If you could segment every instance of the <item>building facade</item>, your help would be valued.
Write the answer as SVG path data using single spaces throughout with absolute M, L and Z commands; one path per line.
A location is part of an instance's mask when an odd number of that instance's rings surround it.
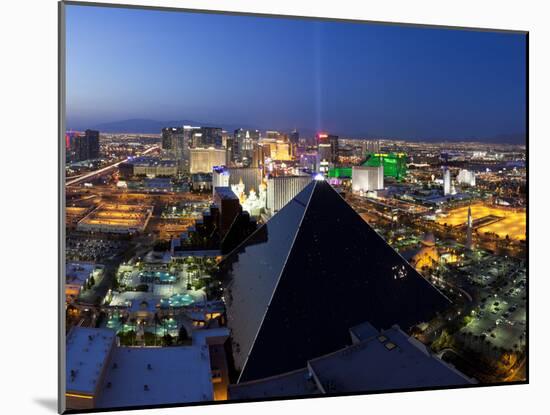
M 470 171 L 465 169 L 461 169 L 458 174 L 457 177 L 457 182 L 461 184 L 464 184 L 470 186 L 475 187 L 476 183 L 476 176 L 474 171 Z
M 208 148 L 199 147 L 190 149 L 190 174 L 201 173 L 211 173 L 214 166 L 221 166 L 226 164 L 226 149 L 210 147 Z
M 99 131 L 91 130 L 87 129 L 83 135 L 74 133 L 69 136 L 69 145 L 72 161 L 83 161 L 96 159 L 100 158 Z
M 213 198 L 214 204 L 218 206 L 219 210 L 219 229 L 221 238 L 223 238 L 229 230 L 235 219 L 242 211 L 239 199 L 231 189 L 230 187 L 214 187 L 214 194 Z
M 376 167 L 358 166 L 352 166 L 352 192 L 357 193 L 366 192 L 376 190 L 384 189 L 384 171 L 383 166 Z
M 202 147 L 211 147 L 218 148 L 222 147 L 222 128 L 216 127 L 199 127 L 201 128 L 196 128 L 191 131 L 191 147 L 195 148 Z
M 233 145 L 233 150 L 232 155 L 233 161 L 242 162 L 248 165 L 251 161 L 253 156 L 254 145 L 258 143 L 260 138 L 260 134 L 259 130 L 241 129 L 234 130 Z
M 301 191 L 312 181 L 312 177 L 309 175 L 305 175 L 301 176 L 287 176 L 271 177 L 267 179 L 267 208 L 272 214 L 277 212 L 281 209 Z
M 449 168 L 445 168 L 443 176 L 443 194 L 446 195 L 450 195 L 451 193 L 451 176 Z
M 327 174 L 330 168 L 334 166 L 337 161 L 338 157 L 338 136 L 326 134 L 327 133 L 320 133 L 316 135 L 317 143 L 317 163 L 316 167 L 317 171 L 323 174 Z

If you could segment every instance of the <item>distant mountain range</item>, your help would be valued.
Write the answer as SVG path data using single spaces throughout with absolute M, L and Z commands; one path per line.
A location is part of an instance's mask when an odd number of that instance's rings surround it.
M 77 125 L 69 127 L 78 130 L 92 129 L 107 133 L 135 133 L 160 134 L 162 128 L 187 125 L 198 126 L 207 126 L 220 127 L 228 131 L 233 131 L 240 128 L 258 129 L 262 130 L 266 129 L 258 126 L 243 124 L 232 124 L 216 123 L 184 119 L 177 120 L 163 121 L 136 118 L 92 125 Z M 432 137 L 419 139 L 403 138 L 404 140 L 413 141 L 438 142 L 458 142 L 462 141 L 466 142 L 471 141 L 488 143 L 517 144 L 526 144 L 526 137 L 524 133 L 514 133 L 512 134 L 502 134 L 490 137 L 439 138 Z M 302 137 L 313 137 L 317 131 L 310 128 L 297 128 Z M 378 135 L 373 135 L 372 137 L 383 139 L 395 139 L 398 137 L 386 137 Z M 369 134 L 361 134 L 360 137 L 367 137 L 372 136 Z M 347 134 L 341 134 L 345 137 L 353 137 L 353 135 Z M 288 129 L 281 129 L 282 132 Z
M 176 120 L 162 121 L 147 119 L 130 119 L 125 120 L 96 124 L 96 125 L 85 127 L 88 128 L 98 130 L 101 132 L 110 133 L 136 133 L 159 134 L 164 127 L 176 127 L 185 125 L 198 126 L 206 126 L 219 127 L 231 131 L 240 128 L 255 128 L 254 126 L 246 125 L 221 124 L 184 119 Z

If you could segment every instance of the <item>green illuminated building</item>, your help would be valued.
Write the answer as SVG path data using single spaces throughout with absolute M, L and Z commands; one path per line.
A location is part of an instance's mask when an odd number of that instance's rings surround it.
M 352 172 L 352 167 L 334 167 L 336 168 L 329 169 L 328 176 L 330 178 L 351 178 Z
M 363 166 L 376 167 L 383 165 L 384 169 L 384 176 L 389 177 L 393 177 L 400 180 L 406 176 L 407 172 L 407 168 L 406 161 L 408 156 L 404 153 L 371 153 L 367 155 L 367 161 L 363 163 Z M 336 167 L 329 170 L 328 175 L 329 178 L 337 178 L 342 179 L 347 178 L 351 178 L 352 174 L 352 169 L 351 165 L 346 167 Z
M 405 153 L 370 153 L 367 160 L 363 165 L 365 166 L 378 167 L 383 164 L 384 170 L 384 176 L 388 177 L 389 176 L 400 180 L 405 177 L 407 170 L 406 162 L 407 156 Z

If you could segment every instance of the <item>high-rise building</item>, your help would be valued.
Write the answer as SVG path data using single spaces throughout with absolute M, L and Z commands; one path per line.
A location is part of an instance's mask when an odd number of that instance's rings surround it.
M 83 136 L 77 133 L 76 133 L 71 137 L 70 142 L 71 152 L 72 158 L 71 156 L 71 161 L 80 161 L 85 160 L 82 158 L 84 145 L 83 140 L 84 142 Z
M 369 191 L 380 190 L 384 188 L 384 173 L 383 166 L 376 167 L 358 166 L 352 166 L 352 191 L 355 193 L 367 192 Z
M 271 158 L 275 160 L 282 161 L 287 161 L 291 160 L 292 156 L 291 147 L 291 143 L 286 139 L 281 139 L 276 141 L 275 146 L 275 154 L 272 153 Z
M 211 147 L 218 148 L 222 147 L 222 128 L 214 127 L 202 127 L 193 130 L 191 136 L 191 145 L 193 148 L 204 147 Z
M 443 191 L 444 195 L 450 195 L 451 193 L 451 176 L 450 171 L 446 166 L 444 170 L 443 181 Z
M 326 174 L 327 173 L 333 158 L 332 151 L 332 146 L 329 140 L 329 135 L 324 133 L 318 133 L 317 136 L 317 170 L 322 173 Z
M 193 131 L 191 135 L 191 148 L 199 148 L 203 147 L 202 141 L 202 137 L 203 133 L 200 129 L 196 129 L 198 130 Z
M 99 131 L 86 129 L 85 133 L 85 137 L 87 142 L 88 150 L 88 159 L 98 159 L 100 152 L 99 135 Z
M 213 168 L 212 179 L 212 184 L 213 194 L 215 191 L 216 187 L 229 187 L 230 185 L 229 181 L 230 175 L 228 169 L 224 166 L 216 166 Z
M 239 199 L 231 189 L 230 187 L 215 187 L 213 199 L 214 203 L 219 209 L 219 225 L 220 237 L 223 238 L 230 228 L 236 218 L 242 211 Z
M 264 146 L 263 145 L 259 143 L 255 143 L 253 149 L 253 151 L 251 167 L 256 167 L 263 168 L 265 160 L 264 150 Z
M 473 222 L 471 210 L 471 206 L 470 205 L 468 209 L 467 224 L 467 234 L 466 247 L 469 251 L 473 249 L 473 240 L 472 236 L 473 226 Z
M 224 283 L 224 296 L 228 326 L 231 332 L 230 340 L 232 373 L 236 373 L 237 384 L 305 368 L 309 360 L 338 350 L 349 345 L 349 328 L 367 321 L 378 331 L 396 324 L 406 330 L 422 322 L 429 322 L 451 304 L 450 300 L 426 280 L 364 221 L 326 181 L 315 179 L 275 215 L 220 262 L 220 276 Z
M 190 174 L 199 173 L 211 173 L 214 166 L 222 166 L 226 164 L 226 149 L 222 148 L 213 148 L 215 147 L 203 148 L 190 148 Z
M 379 153 L 380 151 L 380 142 L 377 140 L 363 140 L 362 143 L 362 156 L 365 157 L 370 153 Z
M 299 166 L 307 170 L 311 171 L 315 171 L 317 166 L 317 155 L 314 153 L 305 153 L 300 155 L 299 160 Z
M 275 140 L 279 139 L 281 135 L 279 131 L 272 130 L 268 130 L 267 129 L 265 138 L 271 139 L 275 139 Z
M 277 140 L 272 138 L 262 138 L 260 142 L 263 148 L 264 157 L 274 159 L 277 155 Z
M 183 147 L 182 151 L 183 159 L 182 167 L 183 172 L 188 173 L 190 170 L 190 150 L 193 140 L 193 134 L 200 129 L 200 127 L 194 126 L 184 125 L 183 128 L 184 132 L 183 137 Z
M 312 177 L 309 175 L 301 175 L 297 176 L 287 176 L 269 177 L 267 180 L 267 209 L 273 214 L 279 211 L 312 181 Z
M 227 131 L 226 130 L 222 130 L 221 136 L 222 140 L 222 146 L 226 148 L 228 148 L 228 140 L 231 139 L 232 139 L 232 135 Z
M 290 134 L 290 142 L 297 145 L 299 142 L 300 137 L 299 133 L 295 128 Z
M 476 179 L 475 172 L 464 169 L 461 169 L 458 174 L 457 177 L 457 182 L 461 184 L 465 184 L 469 186 L 475 187 L 476 183 Z
M 189 144 L 188 136 L 186 133 L 185 127 L 167 127 L 162 129 L 161 138 L 162 147 L 164 154 L 176 161 L 180 172 L 187 172 L 189 168 Z
M 161 146 L 162 150 L 168 151 L 166 150 L 171 150 L 172 146 L 171 136 L 164 130 L 168 130 L 165 128 L 163 128 L 161 132 Z
M 225 149 L 226 147 L 227 153 L 228 165 L 235 161 L 234 150 L 234 138 L 229 136 L 226 140 Z
M 243 162 L 248 165 L 252 162 L 254 144 L 258 142 L 260 138 L 260 134 L 259 130 L 241 129 L 234 130 L 233 147 L 233 160 L 240 162 Z
M 233 160 L 234 162 L 233 147 L 234 139 L 233 134 L 225 130 L 222 130 L 222 147 L 224 147 L 227 151 L 227 165 L 230 165 Z
M 161 132 L 161 141 L 162 149 L 166 152 L 171 154 L 175 156 L 175 153 L 181 143 L 182 145 L 183 139 L 184 129 L 181 127 L 164 127 Z
M 316 135 L 317 141 L 317 170 L 323 174 L 327 174 L 329 169 L 337 163 L 339 147 L 338 142 L 338 136 L 326 134 L 327 133 L 320 133 Z
M 331 157 L 332 157 L 330 161 L 334 164 L 338 163 L 339 149 L 339 145 L 338 136 L 334 135 L 329 135 L 328 139 L 331 147 Z
M 84 134 L 85 135 L 75 134 L 71 135 L 69 140 L 70 150 L 74 161 L 81 161 L 97 159 L 99 158 L 100 151 L 99 138 L 99 131 L 91 130 L 87 129 Z

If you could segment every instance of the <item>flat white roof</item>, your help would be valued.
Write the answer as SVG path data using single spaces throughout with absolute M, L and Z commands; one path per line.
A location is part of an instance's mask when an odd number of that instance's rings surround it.
M 78 392 L 86 394 L 93 394 L 96 389 L 97 384 L 104 365 L 115 340 L 115 332 L 110 329 L 103 329 L 75 327 L 70 332 L 66 340 L 66 390 L 69 392 Z
M 66 265 L 66 284 L 75 284 L 82 285 L 88 278 L 93 271 L 97 267 L 95 264 L 86 262 L 68 262 Z
M 200 346 L 168 347 L 120 347 L 116 349 L 104 380 L 97 404 L 97 408 L 186 403 L 213 400 L 213 388 L 211 380 L 210 358 L 207 344 Z

